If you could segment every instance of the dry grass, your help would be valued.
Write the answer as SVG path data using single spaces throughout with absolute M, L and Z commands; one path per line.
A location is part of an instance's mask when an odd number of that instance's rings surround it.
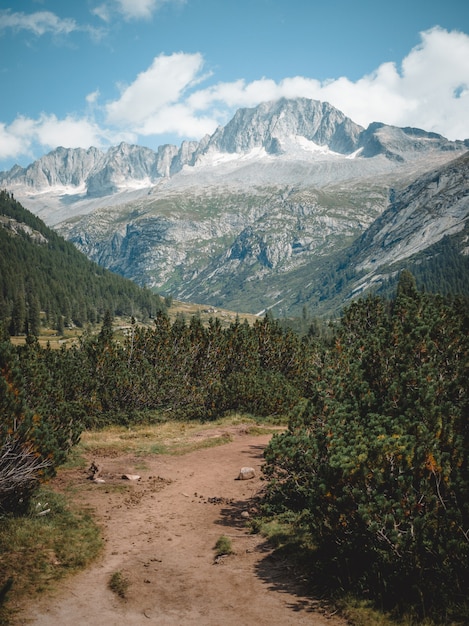
M 245 319 L 252 325 L 257 318 L 255 314 L 237 313 L 232 311 L 221 309 L 216 309 L 208 305 L 203 305 L 174 301 L 172 305 L 168 310 L 168 315 L 172 323 L 178 316 L 182 316 L 189 320 L 194 316 L 199 316 L 203 324 L 208 324 L 209 318 L 218 318 L 223 327 L 227 327 L 238 318 L 242 323 Z M 43 347 L 49 346 L 53 349 L 58 349 L 76 344 L 83 333 L 83 329 L 74 326 L 74 328 L 66 328 L 63 335 L 58 335 L 56 329 L 45 328 L 41 328 L 41 333 L 38 338 L 39 344 Z M 113 326 L 115 333 L 117 337 L 123 337 L 127 329 L 131 327 L 130 317 L 120 317 L 114 319 Z M 10 338 L 13 345 L 24 345 L 26 341 L 26 335 Z M 91 331 L 98 333 L 101 328 L 101 324 L 97 324 Z M 153 327 L 153 321 L 149 320 L 144 326 Z
M 49 345 L 52 349 L 59 349 L 63 347 L 69 347 L 77 344 L 82 333 L 82 329 L 72 329 L 65 331 L 64 335 L 58 335 L 55 330 L 42 328 L 41 330 L 41 334 L 38 338 L 40 346 L 44 348 Z M 26 341 L 26 335 L 18 336 L 10 337 L 10 340 L 13 345 L 24 345 Z
M 171 319 L 174 320 L 177 315 L 182 315 L 188 319 L 195 315 L 199 316 L 203 323 L 207 323 L 210 318 L 218 318 L 223 326 L 226 326 L 235 321 L 237 316 L 242 323 L 245 319 L 252 325 L 258 318 L 255 314 L 239 313 L 223 309 L 219 309 L 214 307 L 189 303 L 174 301 L 168 312 Z
M 250 419 L 243 416 L 236 415 L 213 422 L 206 423 L 198 422 L 169 422 L 152 425 L 136 425 L 131 427 L 117 426 L 110 426 L 100 430 L 87 431 L 82 434 L 81 440 L 73 454 L 77 460 L 81 454 L 100 454 L 104 456 L 115 456 L 119 454 L 133 454 L 137 456 L 145 456 L 155 454 L 184 454 L 195 450 L 224 444 L 231 441 L 232 433 L 240 430 L 252 434 L 269 434 L 279 430 L 269 425 L 259 425 L 254 419 Z

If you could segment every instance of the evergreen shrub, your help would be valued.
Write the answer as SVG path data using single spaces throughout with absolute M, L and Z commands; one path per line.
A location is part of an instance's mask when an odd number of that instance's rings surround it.
M 269 482 L 265 510 L 300 512 L 326 571 L 340 588 L 354 591 L 376 600 L 380 605 L 401 612 L 410 607 L 420 615 L 446 615 L 452 606 L 455 612 L 466 610 L 469 582 L 469 348 L 466 310 L 457 303 L 417 292 L 411 275 L 404 271 L 393 303 L 373 297 L 354 302 L 344 313 L 336 334 L 334 347 L 326 352 L 317 372 L 316 382 L 307 404 L 300 406 L 290 421 L 288 431 L 274 437 L 267 450 L 265 472 Z

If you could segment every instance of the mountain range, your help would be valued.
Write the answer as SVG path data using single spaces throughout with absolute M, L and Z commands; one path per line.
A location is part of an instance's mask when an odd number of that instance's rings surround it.
M 276 314 L 294 314 L 306 306 L 314 312 L 330 314 L 354 296 L 390 282 L 402 266 L 430 267 L 444 253 L 433 248 L 451 241 L 451 256 L 457 258 L 457 274 L 466 269 L 469 249 L 467 227 L 469 208 L 469 140 L 451 141 L 437 134 L 414 128 L 400 128 L 375 122 L 365 129 L 328 104 L 307 99 L 283 99 L 238 111 L 228 124 L 198 142 L 183 142 L 180 147 L 165 144 L 156 151 L 123 143 L 106 151 L 58 148 L 25 168 L 17 166 L 0 174 L 0 186 L 9 190 L 24 205 L 100 265 L 175 298 L 254 313 L 272 308 Z

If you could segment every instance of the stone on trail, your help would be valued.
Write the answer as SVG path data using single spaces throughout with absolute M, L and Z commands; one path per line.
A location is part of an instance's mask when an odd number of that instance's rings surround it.
M 127 474 L 123 474 L 122 477 L 122 479 L 127 480 L 136 481 L 140 480 L 141 477 L 139 475 Z
M 239 480 L 246 480 L 251 479 L 255 477 L 255 472 L 254 468 L 250 467 L 242 467 L 239 474 L 238 479 Z

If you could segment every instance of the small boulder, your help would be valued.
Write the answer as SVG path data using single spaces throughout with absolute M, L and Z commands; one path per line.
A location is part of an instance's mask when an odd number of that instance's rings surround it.
M 255 477 L 255 472 L 254 468 L 250 467 L 242 467 L 238 476 L 238 480 L 246 480 L 251 479 Z
M 140 480 L 141 477 L 138 475 L 128 474 L 124 474 L 123 476 L 122 474 L 122 479 L 127 480 L 133 481 L 137 481 Z

